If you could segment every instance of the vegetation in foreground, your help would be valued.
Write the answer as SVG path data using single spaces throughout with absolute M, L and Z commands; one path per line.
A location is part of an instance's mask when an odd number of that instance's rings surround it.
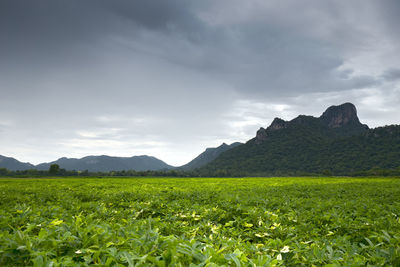
M 0 179 L 0 266 L 88 266 L 187 266 L 191 264 L 198 266 L 321 266 L 400 265 L 400 180 L 393 178 L 297 178 L 194 179 L 137 178 L 133 179 Z

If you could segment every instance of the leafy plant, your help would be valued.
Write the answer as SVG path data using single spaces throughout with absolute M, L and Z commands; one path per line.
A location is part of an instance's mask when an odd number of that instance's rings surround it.
M 76 179 L 0 179 L 0 266 L 313 266 L 349 266 L 384 265 L 398 266 L 400 262 L 400 180 L 393 178 L 283 178 L 153 178 L 107 179 L 80 178 Z

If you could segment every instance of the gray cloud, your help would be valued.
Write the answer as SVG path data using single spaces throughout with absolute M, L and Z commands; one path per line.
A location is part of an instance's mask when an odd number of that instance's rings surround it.
M 82 1 L 40 0 L 6 0 L 0 2 L 0 121 L 5 127 L 0 126 L 0 153 L 36 162 L 63 156 L 83 156 L 89 154 L 108 154 L 119 155 L 150 154 L 161 158 L 172 164 L 180 164 L 188 161 L 207 146 L 215 146 L 224 141 L 244 141 L 252 136 L 257 128 L 266 124 L 275 116 L 294 116 L 299 113 L 319 114 L 327 106 L 349 101 L 359 105 L 365 120 L 373 126 L 396 121 L 392 119 L 399 115 L 395 107 L 398 100 L 400 51 L 398 44 L 398 1 L 293 1 L 187 1 L 183 0 L 161 1 L 90 0 Z
M 383 79 L 390 81 L 395 81 L 399 79 L 400 79 L 400 68 L 392 68 L 387 70 L 382 74 Z

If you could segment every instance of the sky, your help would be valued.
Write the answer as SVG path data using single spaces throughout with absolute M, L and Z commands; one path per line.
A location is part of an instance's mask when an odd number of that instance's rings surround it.
M 259 127 L 267 127 L 276 116 L 289 121 L 300 114 L 319 116 L 328 106 L 351 102 L 356 105 L 360 121 L 374 127 L 400 123 L 400 0 L 355 0 L 351 1 L 317 0 L 201 0 L 112 0 L 1 0 L 0 5 L 0 154 L 35 164 L 52 161 L 64 156 L 78 158 L 90 155 L 128 156 L 141 155 L 154 156 L 174 166 L 184 165 L 208 147 L 216 147 L 222 143 L 245 142 L 254 137 Z

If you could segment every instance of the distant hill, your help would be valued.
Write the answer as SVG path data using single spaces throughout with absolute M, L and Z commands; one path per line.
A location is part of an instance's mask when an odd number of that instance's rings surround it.
M 5 168 L 12 171 L 21 170 L 37 169 L 38 170 L 48 170 L 51 164 L 58 164 L 62 169 L 81 171 L 87 170 L 91 172 L 103 172 L 129 170 L 142 171 L 153 170 L 164 170 L 173 168 L 173 167 L 154 157 L 148 156 L 119 157 L 103 156 L 90 156 L 79 159 L 73 158 L 66 158 L 64 157 L 52 162 L 35 165 L 28 163 L 23 163 L 13 158 L 0 155 L 0 168 Z
M 204 175 L 212 174 L 227 175 L 290 175 L 313 173 L 326 173 L 340 175 L 350 174 L 359 171 L 369 170 L 373 168 L 396 168 L 400 166 L 400 125 L 395 125 L 370 129 L 359 121 L 355 106 L 350 103 L 329 107 L 319 118 L 301 115 L 288 122 L 276 117 L 267 129 L 262 128 L 257 131 L 256 137 L 250 140 L 245 144 L 227 151 L 199 170 Z
M 133 170 L 139 171 L 168 169 L 173 167 L 154 157 L 148 156 L 119 157 L 114 157 L 108 156 L 102 155 L 104 156 L 89 156 L 82 158 L 78 159 L 74 158 L 61 158 L 55 161 L 47 163 L 43 163 L 36 166 L 37 170 L 48 170 L 51 164 L 58 164 L 62 168 L 69 170 L 73 170 L 82 171 L 87 170 L 91 172 L 106 172 L 110 171 Z
M 188 163 L 178 168 L 178 169 L 187 170 L 192 170 L 203 166 L 217 158 L 220 154 L 242 144 L 243 143 L 237 142 L 228 145 L 225 143 L 215 148 L 208 148 L 202 153 L 194 159 Z
M 35 166 L 29 163 L 24 163 L 17 160 L 13 158 L 9 157 L 1 156 L 0 154 L 0 168 L 5 168 L 9 170 L 15 171 L 16 170 L 26 170 L 34 168 Z

